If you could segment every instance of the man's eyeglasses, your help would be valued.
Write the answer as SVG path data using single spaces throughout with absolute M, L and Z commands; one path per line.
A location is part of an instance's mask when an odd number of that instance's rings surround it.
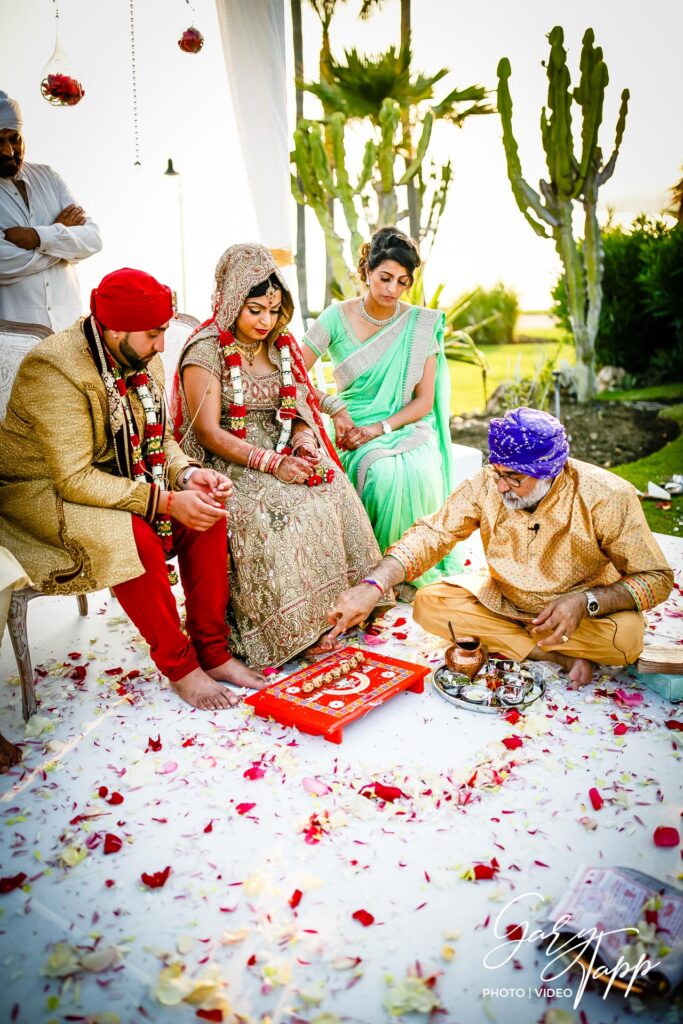
M 502 480 L 510 487 L 515 490 L 519 489 L 529 477 L 528 475 L 518 476 L 514 476 L 504 473 L 500 473 L 491 467 L 490 466 L 490 471 L 493 478 L 496 483 Z

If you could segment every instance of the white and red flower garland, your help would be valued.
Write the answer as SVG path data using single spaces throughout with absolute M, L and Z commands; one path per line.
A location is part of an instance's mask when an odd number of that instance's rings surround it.
M 107 360 L 117 389 L 121 397 L 125 415 L 131 452 L 132 472 L 132 479 L 138 482 L 148 482 L 150 478 L 162 490 L 164 480 L 166 457 L 163 446 L 163 437 L 164 429 L 160 414 L 160 408 L 155 401 L 149 389 L 149 375 L 143 371 L 135 373 L 125 380 L 117 363 L 107 353 Z M 171 517 L 167 514 L 158 514 L 155 518 L 154 527 L 161 540 L 165 554 L 170 555 L 173 543 Z M 145 426 L 142 441 L 139 437 L 128 399 L 129 384 L 137 395 L 142 405 L 145 415 Z M 173 568 L 169 566 L 169 576 L 172 583 L 177 582 L 177 577 Z
M 297 416 L 296 403 L 296 387 L 292 370 L 292 346 L 293 340 L 289 334 L 285 333 L 279 335 L 275 342 L 281 358 L 282 376 L 279 388 L 279 407 L 276 412 L 276 418 L 282 427 L 275 451 L 279 454 L 287 456 L 292 454 L 291 438 L 293 421 Z M 233 399 L 229 407 L 229 432 L 242 439 L 246 439 L 246 409 L 242 377 L 242 358 L 232 332 L 228 330 L 219 330 L 219 341 L 233 390 Z M 334 480 L 334 470 L 321 466 L 307 479 L 308 486 L 314 486 Z

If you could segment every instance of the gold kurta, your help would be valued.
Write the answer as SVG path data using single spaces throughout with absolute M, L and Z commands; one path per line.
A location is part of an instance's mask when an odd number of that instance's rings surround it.
M 479 528 L 489 572 L 458 575 L 444 579 L 467 589 L 489 610 L 516 619 L 531 620 L 550 602 L 569 593 L 623 582 L 641 611 L 666 600 L 673 586 L 673 573 L 649 528 L 633 486 L 608 471 L 570 458 L 547 494 L 533 512 L 506 509 L 488 466 L 455 489 L 438 512 L 419 521 L 385 552 L 401 561 L 409 581 L 440 560 L 459 541 L 464 539 Z
M 98 590 L 134 578 L 143 572 L 133 536 L 131 513 L 149 517 L 153 506 L 151 485 L 117 476 L 106 387 L 94 363 L 80 319 L 69 329 L 46 338 L 31 350 L 21 363 L 0 430 L 0 545 L 6 546 L 21 563 L 37 588 L 47 593 L 67 594 Z M 167 429 L 164 443 L 169 486 L 173 486 L 178 473 L 191 464 Z M 163 365 L 157 355 L 146 368 L 163 393 L 164 385 Z M 131 406 L 141 436 L 146 417 L 136 394 L 130 393 Z
M 281 665 L 312 644 L 329 626 L 326 613 L 342 591 L 358 583 L 382 557 L 367 514 L 349 480 L 328 455 L 306 400 L 307 388 L 299 382 L 296 386 L 296 414 L 313 430 L 322 454 L 322 465 L 336 470 L 333 482 L 315 487 L 283 483 L 274 476 L 238 465 L 201 448 L 191 430 L 187 431 L 182 445 L 190 456 L 229 476 L 236 487 L 228 506 L 228 532 L 231 557 L 229 622 L 231 626 L 230 644 L 234 652 L 257 667 Z M 278 441 L 280 426 L 274 416 L 279 404 L 280 370 L 263 376 L 252 376 L 243 361 L 242 375 L 247 416 L 247 442 L 272 450 Z M 227 431 L 233 390 L 215 335 L 208 332 L 191 341 L 180 357 L 180 366 L 200 365 L 221 383 L 221 428 Z M 271 342 L 269 353 L 272 363 L 279 365 L 279 353 Z M 183 399 L 184 423 L 190 422 Z

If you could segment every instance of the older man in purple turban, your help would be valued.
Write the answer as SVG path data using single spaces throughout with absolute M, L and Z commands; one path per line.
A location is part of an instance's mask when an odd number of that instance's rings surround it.
M 417 521 L 389 550 L 366 582 L 342 595 L 330 613 L 334 636 L 367 617 L 383 591 L 405 580 L 414 580 L 445 556 L 458 543 L 479 528 L 487 563 L 485 572 L 455 575 L 417 591 L 413 618 L 427 630 L 448 639 L 453 634 L 478 636 L 492 649 L 516 661 L 544 659 L 555 662 L 568 672 L 572 687 L 588 683 L 597 664 L 623 665 L 633 663 L 643 650 L 644 611 L 667 599 L 673 584 L 673 574 L 647 524 L 633 486 L 608 471 L 570 458 L 566 431 L 555 417 L 534 409 L 519 408 L 489 423 L 489 464 L 454 490 L 438 513 Z

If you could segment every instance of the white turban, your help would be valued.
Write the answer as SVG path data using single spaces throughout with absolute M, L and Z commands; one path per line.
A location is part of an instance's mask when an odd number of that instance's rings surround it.
M 20 107 L 17 101 L 9 97 L 6 92 L 0 90 L 0 130 L 7 129 L 12 129 L 21 133 L 23 128 L 23 121 Z

